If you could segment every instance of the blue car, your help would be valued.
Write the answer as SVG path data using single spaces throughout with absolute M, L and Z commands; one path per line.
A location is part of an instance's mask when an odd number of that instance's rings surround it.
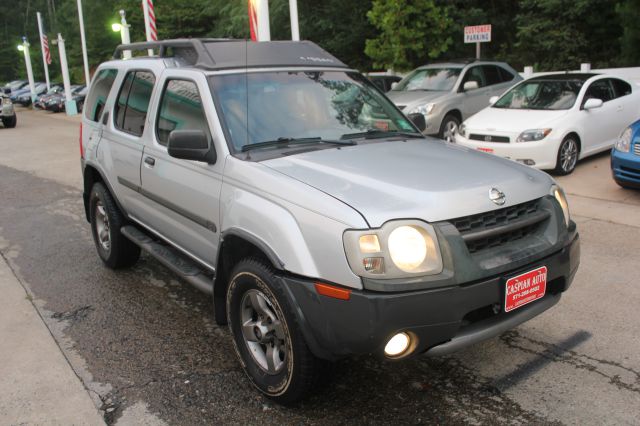
M 625 129 L 617 141 L 612 151 L 611 160 L 611 166 L 614 179 L 618 185 L 627 188 L 640 188 L 640 119 Z

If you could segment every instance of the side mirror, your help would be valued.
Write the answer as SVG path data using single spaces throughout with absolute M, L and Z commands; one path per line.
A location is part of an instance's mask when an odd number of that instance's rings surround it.
M 392 82 L 390 88 L 391 86 L 391 90 L 395 89 L 398 85 L 398 82 Z
M 496 103 L 498 101 L 499 97 L 500 96 L 492 96 L 489 100 L 489 104 L 492 105 Z
M 169 135 L 167 148 L 170 156 L 181 159 L 205 162 L 213 165 L 216 161 L 216 155 L 215 148 L 209 144 L 209 139 L 203 130 L 173 130 Z
M 601 99 L 591 98 L 584 103 L 583 110 L 588 110 L 596 108 L 600 108 L 603 104 L 603 102 Z
M 468 92 L 466 91 L 474 90 L 479 88 L 479 85 L 477 81 L 468 81 L 464 83 L 463 87 L 463 91 Z

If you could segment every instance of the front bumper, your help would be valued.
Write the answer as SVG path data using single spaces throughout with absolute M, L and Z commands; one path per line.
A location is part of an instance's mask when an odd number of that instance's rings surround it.
M 553 254 L 502 274 L 475 282 L 441 288 L 397 293 L 388 293 L 352 290 L 350 300 L 340 300 L 318 295 L 315 290 L 313 281 L 291 277 L 280 278 L 307 343 L 316 356 L 331 360 L 354 354 L 373 354 L 382 356 L 385 344 L 391 336 L 399 332 L 408 332 L 417 338 L 416 348 L 411 354 L 443 355 L 498 335 L 536 316 L 556 304 L 565 290 L 570 286 L 579 265 L 580 247 L 578 234 L 574 232 L 568 244 Z M 507 314 L 501 310 L 495 314 L 494 307 L 503 307 L 505 281 L 510 277 L 532 270 L 544 265 L 548 268 L 546 296 Z
M 507 143 L 478 141 L 469 139 L 458 134 L 455 135 L 455 143 L 469 148 L 489 153 L 520 162 L 524 160 L 533 160 L 535 163 L 533 167 L 544 170 L 554 169 L 556 165 L 558 149 L 561 141 L 550 138 L 546 138 L 540 141 L 516 143 L 514 142 Z M 499 137 L 504 135 L 495 135 Z
M 614 180 L 624 185 L 638 187 L 640 188 L 640 156 L 634 153 L 634 147 L 627 153 L 621 152 L 613 149 L 611 155 L 611 167 Z

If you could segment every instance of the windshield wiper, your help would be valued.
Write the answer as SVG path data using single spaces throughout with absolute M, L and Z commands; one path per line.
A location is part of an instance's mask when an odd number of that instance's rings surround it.
M 424 136 L 420 133 L 415 132 L 399 131 L 396 130 L 388 131 L 373 129 L 369 129 L 368 131 L 362 132 L 343 134 L 340 139 L 343 140 L 354 139 L 358 138 L 371 139 L 383 138 L 389 136 L 401 136 L 409 138 L 424 138 Z
M 244 152 L 251 150 L 269 147 L 285 147 L 296 144 L 317 143 L 325 143 L 339 145 L 355 145 L 356 142 L 325 139 L 318 137 L 299 138 L 285 137 L 281 137 L 275 140 L 266 141 L 245 145 L 242 147 L 241 151 Z

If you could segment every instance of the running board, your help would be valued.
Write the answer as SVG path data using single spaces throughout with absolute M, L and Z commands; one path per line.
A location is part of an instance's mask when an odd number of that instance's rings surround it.
M 176 249 L 158 239 L 153 238 L 152 236 L 133 225 L 126 225 L 119 230 L 123 235 L 175 273 L 197 289 L 209 295 L 213 295 L 213 274 L 199 266 L 198 264 Z

